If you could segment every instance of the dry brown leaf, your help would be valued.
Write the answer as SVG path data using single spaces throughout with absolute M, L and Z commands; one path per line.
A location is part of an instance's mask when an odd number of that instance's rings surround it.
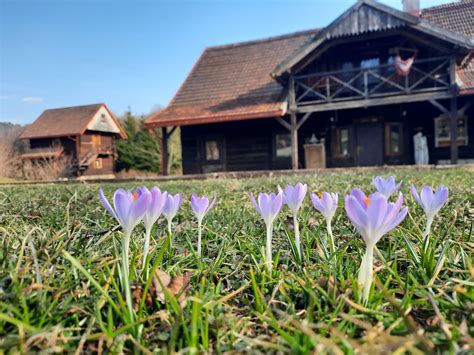
M 187 272 L 183 275 L 179 275 L 172 278 L 165 272 L 161 270 L 157 269 L 155 273 L 150 291 L 154 292 L 157 299 L 163 304 L 165 300 L 165 293 L 162 287 L 164 287 L 174 296 L 179 296 L 178 300 L 180 303 L 181 307 L 184 307 L 186 299 L 186 289 L 192 276 L 191 272 Z

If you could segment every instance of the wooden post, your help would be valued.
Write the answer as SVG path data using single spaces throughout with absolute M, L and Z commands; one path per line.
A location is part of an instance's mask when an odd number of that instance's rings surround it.
M 457 164 L 458 159 L 458 155 L 457 132 L 458 134 L 457 121 L 458 112 L 457 107 L 457 97 L 455 93 L 453 93 L 453 97 L 451 98 L 450 111 L 450 125 L 451 139 L 450 143 L 451 159 L 451 164 Z
M 451 164 L 457 164 L 458 157 L 457 130 L 457 116 L 458 112 L 457 107 L 457 101 L 458 87 L 456 83 L 456 58 L 453 54 L 450 61 L 450 73 L 451 89 L 450 110 L 450 132 L 451 136 L 450 144 Z
M 298 135 L 297 122 L 297 118 L 296 114 L 293 110 L 290 114 L 291 116 L 291 136 L 292 158 L 292 170 L 298 170 L 298 164 L 299 160 L 298 153 Z
M 169 174 L 168 163 L 169 158 L 168 145 L 168 135 L 167 128 L 162 126 L 161 152 L 161 167 L 162 175 L 164 175 L 165 176 Z
M 294 76 L 290 73 L 289 82 L 289 109 L 291 121 L 290 120 L 291 126 L 291 136 L 292 158 L 292 170 L 298 170 L 298 161 L 299 163 L 298 154 L 298 135 L 297 118 L 296 111 L 297 107 L 296 102 L 295 83 Z

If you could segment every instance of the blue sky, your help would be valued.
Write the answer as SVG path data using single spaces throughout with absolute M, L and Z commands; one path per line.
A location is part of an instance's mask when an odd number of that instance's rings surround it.
M 146 1 L 134 0 L 0 0 L 0 122 L 30 123 L 45 109 L 50 108 L 104 102 L 118 115 L 130 108 L 134 114 L 147 114 L 159 105 L 166 106 L 205 47 L 265 37 L 323 26 L 329 23 L 356 0 L 164 0 Z M 421 0 L 422 8 L 445 3 L 451 0 Z M 401 9 L 401 0 L 381 0 L 387 4 Z

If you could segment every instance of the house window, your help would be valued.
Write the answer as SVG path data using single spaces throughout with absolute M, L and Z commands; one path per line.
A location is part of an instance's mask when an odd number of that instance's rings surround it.
M 402 154 L 403 150 L 403 145 L 402 124 L 400 123 L 385 123 L 385 154 L 388 156 L 398 156 Z
M 205 156 L 207 161 L 216 161 L 220 160 L 220 151 L 218 143 L 216 140 L 207 140 L 205 143 Z
M 450 117 L 443 115 L 435 118 L 435 147 L 446 147 L 450 146 L 451 134 L 451 126 Z M 457 145 L 468 145 L 468 127 L 467 123 L 468 117 L 464 116 L 458 116 L 457 121 Z
M 95 160 L 94 163 L 94 168 L 99 169 L 101 169 L 103 165 L 102 163 L 102 159 L 100 158 L 99 158 Z
M 337 128 L 335 129 L 333 149 L 334 155 L 337 157 L 349 157 L 350 155 L 350 135 L 349 128 L 345 127 L 341 128 Z
M 275 154 L 276 158 L 291 158 L 292 151 L 291 142 L 291 135 L 288 133 L 277 133 L 275 136 Z

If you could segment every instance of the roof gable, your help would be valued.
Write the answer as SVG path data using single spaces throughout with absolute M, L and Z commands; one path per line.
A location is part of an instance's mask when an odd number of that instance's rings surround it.
M 294 56 L 290 57 L 275 68 L 272 74 L 276 78 L 281 76 L 298 63 L 310 53 L 316 50 L 326 41 L 342 37 L 355 36 L 373 32 L 377 32 L 404 27 L 410 27 L 452 43 L 470 49 L 474 49 L 474 40 L 462 34 L 450 31 L 416 16 L 406 13 L 384 5 L 372 0 L 360 0 L 351 7 L 317 35 L 306 43 Z
M 119 130 L 118 134 L 123 138 L 126 138 L 126 135 L 117 121 L 104 103 L 95 104 L 80 106 L 52 109 L 45 110 L 35 121 L 24 129 L 19 138 L 24 139 L 46 138 L 57 137 L 74 136 L 83 134 L 92 120 L 101 109 L 105 109 L 109 114 L 115 125 Z

